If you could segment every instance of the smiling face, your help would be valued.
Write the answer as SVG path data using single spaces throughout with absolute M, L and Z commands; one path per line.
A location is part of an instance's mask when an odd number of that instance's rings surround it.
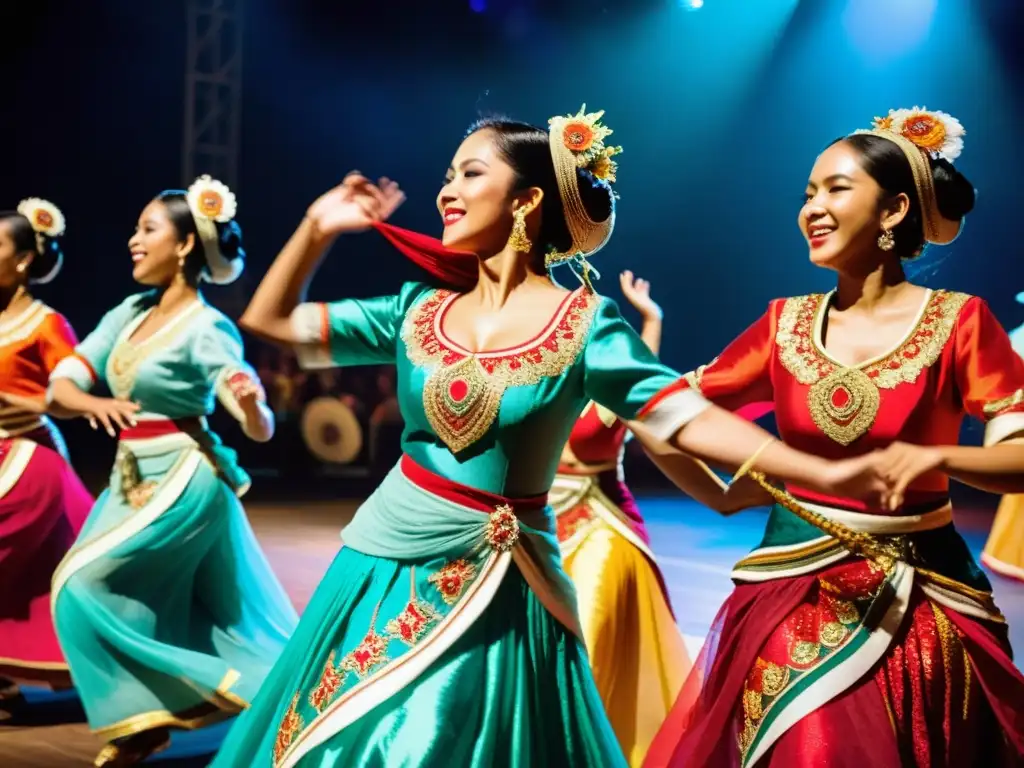
M 880 252 L 876 241 L 884 229 L 892 230 L 903 217 L 901 199 L 883 204 L 884 191 L 862 166 L 860 153 L 848 143 L 840 141 L 822 152 L 812 168 L 798 222 L 810 248 L 810 259 L 816 265 L 839 271 L 850 268 L 854 263 L 865 259 L 878 260 Z
M 148 204 L 141 214 L 134 234 L 129 242 L 133 265 L 133 278 L 141 284 L 151 286 L 162 286 L 170 284 L 180 270 L 181 260 L 190 253 L 194 245 L 194 237 L 190 235 L 182 242 L 178 230 L 171 219 L 165 204 L 157 199 Z
M 461 144 L 453 159 L 444 184 L 437 197 L 437 206 L 444 223 L 443 244 L 453 249 L 478 253 L 496 253 L 504 247 L 511 229 L 514 204 L 513 188 L 517 177 L 513 168 L 502 158 L 494 141 L 494 131 L 484 129 L 470 134 Z

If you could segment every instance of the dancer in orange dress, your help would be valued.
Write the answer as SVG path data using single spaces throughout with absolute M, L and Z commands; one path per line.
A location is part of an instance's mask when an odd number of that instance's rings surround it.
M 574 425 L 549 496 L 554 511 L 564 567 L 575 586 L 580 621 L 596 686 L 617 738 L 630 765 L 640 766 L 651 742 L 677 696 L 691 664 L 675 619 L 663 578 L 652 553 L 645 523 L 623 477 L 622 458 L 628 434 L 627 424 L 596 402 L 590 402 Z M 650 284 L 625 271 L 620 277 L 623 294 L 642 316 L 641 339 L 657 355 L 662 333 L 662 310 L 650 295 Z
M 31 295 L 29 285 L 50 282 L 60 270 L 62 255 L 56 239 L 64 232 L 64 219 L 57 207 L 40 199 L 28 199 L 14 211 L 0 213 L 0 437 L 0 586 L 0 719 L 6 718 L 21 699 L 16 680 L 41 682 L 63 687 L 71 681 L 55 635 L 50 612 L 50 581 L 53 570 L 74 541 L 93 501 L 68 463 L 61 435 L 44 414 L 49 374 L 61 359 L 71 354 L 77 339 L 65 318 Z
M 710 364 L 679 381 L 677 390 L 693 390 L 731 410 L 769 403 L 785 442 L 831 460 L 885 449 L 893 495 L 888 504 L 867 505 L 793 484 L 772 510 L 763 540 L 732 572 L 737 586 L 722 608 L 680 697 L 649 752 L 646 766 L 764 766 L 849 768 L 903 766 L 1020 765 L 1024 758 L 1024 679 L 1011 660 L 1005 620 L 992 600 L 990 586 L 952 523 L 949 477 L 993 492 L 1024 492 L 1024 448 L 1015 441 L 1024 431 L 1024 364 L 985 302 L 966 294 L 911 285 L 903 273 L 902 260 L 917 257 L 926 243 L 945 244 L 954 240 L 974 202 L 974 188 L 951 164 L 963 147 L 963 127 L 949 114 L 901 109 L 826 148 L 813 166 L 799 220 L 813 263 L 839 273 L 836 291 L 772 301 L 766 313 Z M 986 422 L 985 447 L 957 447 L 962 420 L 969 415 Z

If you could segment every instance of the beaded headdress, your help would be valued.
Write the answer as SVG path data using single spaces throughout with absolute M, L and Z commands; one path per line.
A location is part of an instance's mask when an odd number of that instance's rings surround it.
M 951 220 L 942 216 L 938 206 L 933 175 L 929 158 L 943 158 L 952 163 L 963 151 L 965 130 L 958 120 L 946 113 L 915 107 L 911 109 L 890 110 L 888 116 L 874 119 L 874 128 L 855 131 L 855 134 L 875 135 L 894 142 L 905 154 L 910 165 L 921 206 L 926 241 L 935 244 L 947 244 L 954 241 L 962 228 L 962 220 Z
M 622 147 L 606 145 L 605 140 L 614 132 L 600 122 L 605 111 L 587 113 L 584 104 L 576 115 L 552 117 L 549 121 L 549 142 L 567 226 L 572 241 L 570 247 L 563 252 L 552 251 L 545 255 L 545 264 L 549 268 L 562 263 L 570 263 L 586 286 L 590 287 L 590 271 L 599 276 L 586 259 L 602 248 L 610 238 L 614 225 L 614 198 L 611 213 L 604 221 L 596 222 L 589 217 L 580 194 L 578 169 L 585 169 L 600 183 L 609 185 L 616 180 L 617 163 L 611 158 L 622 152 Z
M 243 266 L 241 259 L 228 260 L 221 254 L 219 235 L 216 224 L 233 221 L 237 211 L 237 204 L 235 195 L 226 185 L 208 175 L 202 175 L 186 191 L 186 199 L 196 225 L 197 230 L 204 252 L 209 274 L 208 281 L 217 284 L 228 284 L 235 280 L 241 273 Z
M 55 204 L 40 198 L 28 198 L 18 203 L 17 212 L 28 220 L 36 236 L 36 248 L 40 256 L 44 254 L 46 248 L 45 237 L 56 238 L 64 234 L 66 226 L 65 218 L 62 212 Z M 32 280 L 33 283 L 44 284 L 54 279 L 62 267 L 63 258 L 60 254 L 54 265 L 47 274 Z

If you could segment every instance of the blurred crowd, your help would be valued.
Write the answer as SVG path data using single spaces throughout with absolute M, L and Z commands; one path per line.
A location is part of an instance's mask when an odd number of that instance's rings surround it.
M 324 465 L 309 448 L 302 432 L 302 416 L 309 404 L 321 398 L 336 399 L 349 408 L 359 423 L 363 448 L 346 467 L 351 470 L 389 468 L 400 454 L 400 437 L 403 424 L 395 392 L 395 366 L 371 366 L 315 371 L 301 371 L 292 352 L 274 347 L 253 345 L 252 357 L 277 422 L 275 439 L 266 445 L 239 447 L 248 454 L 246 464 L 254 470 L 274 470 L 276 474 L 288 476 L 317 475 Z

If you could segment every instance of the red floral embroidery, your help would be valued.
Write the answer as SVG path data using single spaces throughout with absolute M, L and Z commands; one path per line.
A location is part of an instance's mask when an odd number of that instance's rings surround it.
M 439 339 L 435 331 L 435 321 L 439 310 L 453 292 L 445 290 L 436 291 L 420 305 L 419 310 L 412 315 L 413 337 L 420 348 L 421 353 L 431 358 L 440 358 L 440 363 L 445 366 L 451 365 L 465 356 L 450 348 Z
M 581 504 L 559 515 L 556 520 L 556 525 L 557 537 L 560 542 L 566 541 L 574 536 L 578 531 L 589 523 L 594 517 L 589 508 L 586 504 Z
M 499 506 L 491 513 L 485 529 L 485 538 L 492 549 L 499 552 L 506 552 L 512 549 L 518 541 L 519 535 L 519 523 L 511 506 L 504 504 Z
M 337 694 L 343 684 L 346 675 L 345 671 L 334 665 L 335 653 L 332 651 L 326 660 L 320 680 L 317 686 L 311 694 L 309 700 L 311 706 L 319 712 L 323 711 Z
M 438 620 L 439 616 L 429 604 L 418 600 L 411 600 L 397 617 L 389 621 L 385 626 L 385 630 L 389 636 L 412 646 L 424 635 L 431 624 Z
M 379 635 L 372 628 L 370 631 L 356 648 L 344 657 L 338 668 L 354 672 L 360 677 L 365 677 L 375 667 L 389 660 L 386 653 L 389 641 L 387 637 Z
M 449 605 L 455 604 L 461 596 L 465 588 L 476 576 L 476 569 L 474 565 L 465 560 L 460 559 L 449 563 L 428 577 L 428 581 L 436 587 L 441 594 L 443 600 Z
M 296 736 L 304 729 L 304 723 L 301 716 L 296 712 L 300 694 L 296 694 L 280 723 L 274 747 L 274 761 L 275 765 L 279 763 Z
M 237 371 L 228 377 L 226 381 L 226 385 L 232 396 L 237 400 L 249 391 L 254 391 L 261 402 L 266 400 L 265 392 L 260 382 L 255 380 L 244 371 Z
M 573 298 L 554 329 L 542 338 L 535 340 L 528 349 L 505 356 L 486 356 L 477 358 L 483 367 L 490 375 L 503 369 L 511 373 L 523 368 L 525 364 L 539 366 L 551 360 L 558 360 L 558 366 L 563 368 L 575 358 L 578 350 L 573 344 L 585 331 L 584 325 L 589 323 L 585 313 L 591 308 L 591 295 L 583 290 Z M 565 342 L 566 347 L 561 347 L 560 342 Z M 563 355 L 566 359 L 560 360 Z
M 444 312 L 454 299 L 451 292 L 435 291 L 407 317 L 402 333 L 408 359 L 415 365 L 430 370 L 423 392 L 424 411 L 435 435 L 455 454 L 483 438 L 498 417 L 503 394 L 508 387 L 532 386 L 545 378 L 559 376 L 575 361 L 583 347 L 589 326 L 598 303 L 589 292 L 581 290 L 567 298 L 549 327 L 535 338 L 503 354 L 486 352 L 471 356 L 460 350 L 439 331 Z

